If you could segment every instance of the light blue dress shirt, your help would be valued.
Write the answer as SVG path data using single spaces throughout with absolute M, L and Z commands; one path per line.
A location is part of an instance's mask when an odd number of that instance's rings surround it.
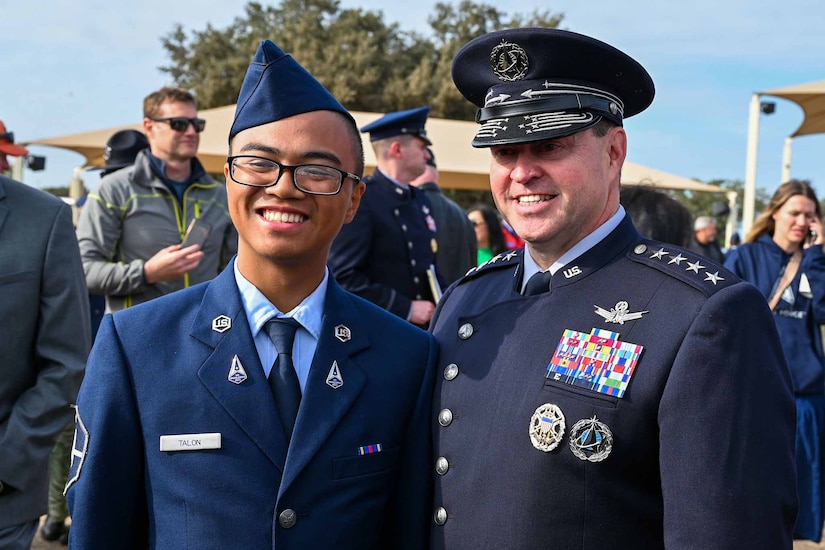
M 297 306 L 289 312 L 281 312 L 250 282 L 241 274 L 235 261 L 233 268 L 236 282 L 240 292 L 242 302 L 260 360 L 267 378 L 277 356 L 277 351 L 267 332 L 262 328 L 270 319 L 276 317 L 291 317 L 302 325 L 297 331 L 292 353 L 293 361 L 303 394 L 311 365 L 319 339 L 322 324 L 329 273 L 328 268 L 320 285 Z

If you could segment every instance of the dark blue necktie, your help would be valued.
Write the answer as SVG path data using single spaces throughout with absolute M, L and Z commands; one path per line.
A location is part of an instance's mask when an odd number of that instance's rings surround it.
M 300 324 L 292 318 L 274 318 L 266 323 L 266 329 L 277 350 L 278 355 L 273 365 L 268 378 L 269 385 L 273 394 L 279 414 L 287 439 L 291 438 L 301 399 L 301 391 L 299 382 L 292 358 L 292 351 L 296 331 Z
M 544 272 L 538 272 L 531 276 L 527 283 L 524 291 L 524 295 L 536 295 L 547 292 L 549 291 L 551 283 L 552 275 L 548 270 Z

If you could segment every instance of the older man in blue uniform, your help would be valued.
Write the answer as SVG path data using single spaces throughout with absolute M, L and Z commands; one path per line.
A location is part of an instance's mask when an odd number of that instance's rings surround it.
M 435 298 L 432 283 L 440 280 L 435 272 L 436 228 L 426 194 L 409 185 L 412 180 L 424 173 L 429 155 L 427 146 L 432 144 L 426 135 L 425 125 L 430 108 L 422 107 L 388 114 L 362 128 L 362 132 L 368 133 L 376 156 L 377 168 L 371 176 L 364 179 L 367 189 L 353 222 L 345 226 L 334 241 L 330 254 L 329 265 L 342 287 L 419 326 L 427 326 L 435 308 Z
M 464 45 L 453 62 L 453 77 L 460 92 L 479 107 L 480 128 L 472 145 L 491 149 L 491 188 L 498 208 L 526 242 L 525 249 L 499 255 L 466 276 L 444 295 L 434 316 L 432 329 L 442 348 L 434 407 L 436 491 L 432 536 L 434 549 L 516 548 L 520 550 L 687 549 L 712 548 L 791 549 L 796 506 L 794 459 L 794 409 L 788 373 L 768 306 L 756 290 L 721 267 L 687 250 L 641 237 L 619 204 L 620 174 L 627 146 L 623 119 L 643 111 L 653 100 L 654 86 L 646 70 L 626 54 L 590 37 L 554 29 L 514 29 L 487 34 Z
M 422 549 L 427 547 L 432 484 L 430 414 L 435 347 L 432 336 L 339 287 L 326 269 L 326 258 L 335 233 L 355 214 L 362 192 L 363 151 L 357 126 L 349 113 L 310 74 L 269 40 L 259 47 L 241 88 L 225 171 L 230 212 L 240 237 L 237 258 L 214 280 L 105 317 L 99 331 L 78 402 L 75 448 L 67 494 L 72 511 L 71 547 L 78 549 L 187 548 L 210 549 Z

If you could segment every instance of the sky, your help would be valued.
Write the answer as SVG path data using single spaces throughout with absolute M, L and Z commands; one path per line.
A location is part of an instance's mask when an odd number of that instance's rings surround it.
M 628 161 L 701 181 L 745 178 L 749 106 L 754 92 L 825 80 L 825 35 L 820 27 L 825 8 L 820 0 L 695 0 L 689 3 L 654 0 L 556 0 L 515 0 L 499 8 L 503 13 L 530 13 L 537 8 L 565 15 L 560 28 L 594 36 L 629 54 L 649 70 L 657 89 L 652 107 L 625 122 L 629 138 Z M 178 22 L 188 31 L 204 30 L 208 24 L 222 29 L 244 13 L 244 0 L 143 0 L 126 10 L 121 3 L 98 0 L 27 2 L 0 0 L 0 117 L 19 142 L 136 123 L 142 119 L 142 100 L 148 93 L 173 82 L 157 68 L 169 63 L 160 41 Z M 785 99 L 763 97 L 776 103 L 776 113 L 760 117 L 757 186 L 771 193 L 780 184 L 783 142 L 803 121 L 802 109 Z M 426 34 L 435 1 L 391 2 L 372 0 L 341 0 L 341 7 L 382 11 L 386 23 L 398 22 L 402 29 Z M 811 180 L 821 199 L 825 192 L 825 134 L 796 138 L 793 148 L 792 177 Z M 23 181 L 37 187 L 68 186 L 74 167 L 84 164 L 82 155 L 61 149 L 33 146 L 29 152 L 47 157 L 45 171 L 24 171 Z M 100 172 L 87 172 L 83 177 L 87 187 L 93 190 Z

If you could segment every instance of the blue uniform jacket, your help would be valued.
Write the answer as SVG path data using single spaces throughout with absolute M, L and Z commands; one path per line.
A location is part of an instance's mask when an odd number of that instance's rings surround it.
M 329 283 L 323 327 L 289 448 L 250 332 L 230 265 L 217 279 L 105 317 L 93 350 L 78 401 L 78 425 L 68 498 L 72 516 L 71 546 L 76 549 L 275 549 L 280 550 L 426 548 L 432 487 L 430 411 L 436 346 L 430 335 Z M 163 435 L 175 435 L 196 450 L 162 452 L 158 443 Z M 206 434 L 220 433 L 220 448 L 201 449 Z M 343 385 L 327 383 L 333 364 Z
M 823 354 L 819 325 L 825 324 L 825 256 L 821 247 L 813 246 L 806 249 L 796 275 L 774 310 L 774 315 L 796 394 L 821 395 L 825 390 L 825 358 Z M 755 285 L 766 299 L 770 297 L 777 282 L 781 277 L 791 257 L 776 244 L 770 235 L 762 235 L 756 242 L 741 245 L 730 252 L 725 263 L 726 267 L 743 279 Z
M 435 263 L 435 225 L 429 210 L 429 203 L 424 193 L 412 187 L 403 190 L 378 170 L 365 180 L 367 186 L 357 213 L 351 223 L 345 224 L 332 244 L 328 264 L 340 285 L 347 290 L 356 294 L 403 318 L 408 316 L 412 300 L 434 300 L 427 277 L 427 268 Z
M 500 255 L 462 279 L 445 294 L 435 314 L 432 328 L 441 348 L 434 406 L 435 449 L 438 467 L 433 534 L 433 549 L 602 550 L 606 549 L 683 550 L 738 548 L 773 550 L 790 549 L 797 506 L 794 458 L 795 412 L 789 377 L 776 331 L 765 301 L 756 290 L 723 268 L 684 249 L 642 238 L 627 217 L 602 241 L 555 273 L 550 291 L 537 297 L 518 294 L 523 250 Z M 566 328 L 588 334 L 595 328 L 616 332 L 620 341 L 644 347 L 622 398 L 544 376 Z M 557 406 L 565 422 L 557 448 L 544 452 L 531 442 L 531 427 L 549 427 L 548 415 L 535 412 L 545 404 Z M 573 425 L 594 418 L 608 429 L 597 433 L 579 430 L 575 443 L 581 448 L 598 440 L 601 455 L 585 461 L 571 451 Z

